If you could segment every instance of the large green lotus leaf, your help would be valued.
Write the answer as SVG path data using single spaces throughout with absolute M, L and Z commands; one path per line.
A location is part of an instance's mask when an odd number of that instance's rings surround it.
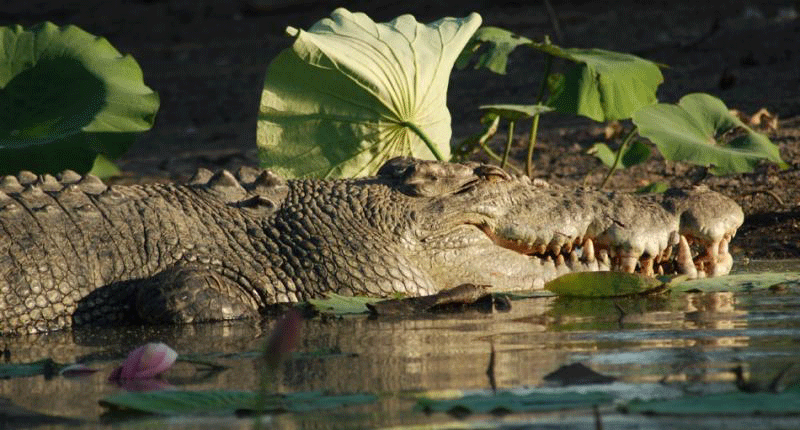
M 654 143 L 665 158 L 674 161 L 684 161 L 708 167 L 713 174 L 720 175 L 752 171 L 759 160 L 766 159 L 777 163 L 782 167 L 787 166 L 780 157 L 778 149 L 767 137 L 750 129 L 731 113 L 722 101 L 708 94 L 695 93 L 684 96 L 677 105 L 669 104 L 658 104 L 646 107 L 634 113 L 633 120 L 640 135 L 649 139 Z M 743 130 L 744 134 L 733 139 L 727 143 L 719 140 L 721 136 L 735 128 Z
M 376 396 L 369 394 L 355 394 L 333 395 L 320 392 L 302 392 L 283 394 L 269 394 L 264 396 L 260 409 L 257 404 L 259 397 L 257 392 L 220 390 L 192 391 L 166 390 L 164 391 L 134 392 L 120 392 L 99 401 L 100 405 L 112 409 L 164 415 L 223 415 L 238 412 L 251 412 L 260 410 L 264 412 L 309 412 L 345 406 L 372 403 L 376 402 Z
M 144 131 L 152 127 L 159 104 L 158 96 L 143 83 L 141 69 L 131 56 L 123 56 L 105 39 L 96 37 L 74 26 L 59 27 L 51 23 L 44 23 L 27 29 L 17 26 L 0 28 L 0 175 L 24 169 L 40 172 L 55 172 L 68 168 L 83 172 L 89 171 L 98 153 L 114 158 L 122 154 L 133 141 L 134 132 Z
M 564 74 L 562 79 L 555 80 L 556 85 L 551 90 L 552 94 L 546 104 L 560 112 L 582 115 L 597 121 L 602 121 L 626 119 L 641 108 L 656 103 L 656 89 L 664 80 L 658 65 L 652 62 L 633 55 L 597 49 L 562 48 L 551 44 L 532 44 L 534 48 L 559 57 L 578 63 Z
M 388 23 L 375 23 L 368 16 L 338 8 L 331 16 L 316 23 L 307 32 L 288 27 L 287 32 L 297 36 L 292 48 L 284 50 L 268 67 L 260 108 L 257 139 L 263 164 L 286 176 L 344 177 L 374 174 L 385 161 L 397 155 L 409 155 L 430 160 L 437 156 L 420 137 L 420 132 L 427 136 L 442 159 L 448 159 L 450 154 L 450 115 L 446 105 L 446 94 L 450 72 L 458 54 L 481 23 L 480 15 L 474 13 L 463 19 L 445 18 L 427 25 L 419 23 L 410 15 L 403 15 Z

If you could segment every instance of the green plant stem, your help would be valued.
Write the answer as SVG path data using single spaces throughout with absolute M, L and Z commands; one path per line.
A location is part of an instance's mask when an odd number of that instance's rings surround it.
M 540 113 L 536 113 L 533 117 L 530 134 L 526 162 L 526 173 L 528 177 L 531 177 L 533 171 L 532 158 L 537 138 Z M 551 55 L 546 55 L 546 60 L 544 70 L 543 77 L 536 100 L 536 104 L 540 104 L 545 92 L 547 80 L 552 64 L 553 56 Z
M 552 55 L 546 54 L 546 60 L 544 70 L 543 77 L 536 100 L 536 104 L 540 103 L 544 95 L 545 91 L 547 87 L 548 76 L 551 69 L 553 59 Z
M 536 113 L 533 118 L 529 139 L 529 142 L 526 161 L 526 173 L 528 177 L 532 177 L 533 167 L 532 161 L 532 157 L 536 141 L 538 131 L 538 127 L 540 114 Z
M 515 121 L 509 121 L 508 128 L 508 133 L 506 145 L 503 156 L 501 162 L 500 167 L 502 170 L 506 166 L 510 152 L 513 141 L 514 129 L 515 125 Z
M 410 122 L 401 122 L 400 125 L 408 128 L 414 132 L 418 137 L 420 137 L 434 156 L 438 161 L 447 161 L 439 151 L 437 147 L 425 133 L 418 127 L 414 124 Z
M 479 142 L 480 146 L 488 156 L 494 160 L 499 163 L 502 159 L 502 157 L 496 153 L 484 142 Z M 522 171 L 512 164 L 508 163 L 508 167 L 516 173 L 522 174 Z
M 599 189 L 603 189 L 606 184 L 618 166 L 619 162 L 624 151 L 636 135 L 637 133 L 637 129 L 635 126 L 628 134 L 619 148 L 616 154 L 614 162 L 599 187 Z

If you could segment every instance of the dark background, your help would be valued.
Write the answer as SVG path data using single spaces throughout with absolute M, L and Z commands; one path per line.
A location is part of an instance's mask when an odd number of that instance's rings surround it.
M 386 21 L 404 13 L 412 13 L 422 22 L 479 11 L 486 25 L 501 26 L 538 41 L 555 30 L 543 2 L 476 1 L 444 2 L 363 1 L 346 3 L 281 0 L 208 1 L 194 0 L 10 1 L 0 7 L 0 25 L 19 24 L 28 25 L 47 20 L 59 25 L 74 24 L 95 35 L 106 37 L 120 52 L 133 55 L 143 69 L 145 83 L 160 94 L 161 106 L 153 129 L 141 136 L 119 163 L 131 180 L 176 179 L 188 177 L 198 167 L 235 169 L 241 164 L 258 164 L 255 142 L 256 116 L 264 74 L 269 61 L 293 41 L 283 33 L 287 25 L 305 29 L 339 6 L 365 12 L 377 21 Z M 615 176 L 612 188 L 630 190 L 656 179 L 684 187 L 700 180 L 738 200 L 748 214 L 748 223 L 736 241 L 745 252 L 762 253 L 764 241 L 776 248 L 763 255 L 799 256 L 800 219 L 800 144 L 800 6 L 796 0 L 707 2 L 697 1 L 656 1 L 642 6 L 631 0 L 611 2 L 553 2 L 565 47 L 595 47 L 633 53 L 669 66 L 663 70 L 665 81 L 658 92 L 661 101 L 674 102 L 687 93 L 701 91 L 721 97 L 728 106 L 751 114 L 763 106 L 781 117 L 781 128 L 770 135 L 792 167 L 784 171 L 764 164 L 755 173 L 729 178 L 703 179 L 703 170 L 658 159 Z M 454 143 L 479 129 L 478 105 L 494 103 L 531 103 L 539 87 L 543 57 L 521 48 L 512 57 L 508 76 L 496 76 L 484 70 L 454 71 L 447 100 L 453 119 Z M 598 184 L 604 173 L 601 164 L 583 152 L 602 136 L 603 125 L 568 116 L 550 115 L 543 117 L 535 156 L 536 176 L 561 184 Z M 524 155 L 523 135 L 512 153 L 518 161 Z

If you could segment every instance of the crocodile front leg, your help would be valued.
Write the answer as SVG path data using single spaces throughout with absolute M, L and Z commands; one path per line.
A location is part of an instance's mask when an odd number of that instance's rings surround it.
M 187 323 L 239 319 L 257 317 L 259 308 L 257 299 L 245 292 L 237 282 L 229 277 L 210 268 L 199 266 L 173 266 L 152 277 L 140 281 L 135 298 L 136 313 L 142 322 L 154 324 L 167 323 Z

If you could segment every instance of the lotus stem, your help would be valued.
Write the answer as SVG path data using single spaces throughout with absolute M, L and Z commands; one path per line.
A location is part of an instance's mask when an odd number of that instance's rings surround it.
M 526 162 L 526 173 L 528 177 L 532 177 L 533 168 L 532 159 L 538 131 L 538 127 L 540 114 L 538 113 L 533 117 L 529 139 L 529 143 L 528 148 Z
M 513 142 L 513 138 L 515 123 L 515 121 L 509 121 L 508 129 L 508 133 L 506 145 L 500 166 L 501 169 L 504 169 L 507 163 L 510 153 L 511 147 Z
M 427 135 L 427 134 L 414 124 L 410 122 L 401 122 L 400 125 L 408 128 L 412 131 L 423 141 L 434 156 L 438 161 L 447 161 L 439 151 L 436 145 Z
M 599 189 L 603 189 L 606 184 L 610 178 L 617 168 L 622 155 L 625 150 L 630 143 L 637 134 L 637 129 L 635 126 L 627 135 L 618 150 L 616 154 L 614 162 L 599 187 Z
M 502 159 L 502 157 L 496 153 L 484 142 L 479 142 L 480 147 L 484 150 L 487 155 L 494 160 L 499 163 Z M 521 170 L 509 162 L 508 167 L 516 173 L 522 174 Z
M 532 161 L 532 157 L 537 137 L 540 112 L 534 115 L 531 127 L 526 163 L 526 173 L 528 177 L 532 177 L 533 168 Z M 542 81 L 536 100 L 536 104 L 540 104 L 545 92 L 547 80 L 552 65 L 553 55 L 546 55 L 546 59 Z
M 540 86 L 538 94 L 536 99 L 536 103 L 539 104 L 544 96 L 545 91 L 547 87 L 548 76 L 552 66 L 553 56 L 547 53 L 545 60 L 545 64 L 542 82 Z

